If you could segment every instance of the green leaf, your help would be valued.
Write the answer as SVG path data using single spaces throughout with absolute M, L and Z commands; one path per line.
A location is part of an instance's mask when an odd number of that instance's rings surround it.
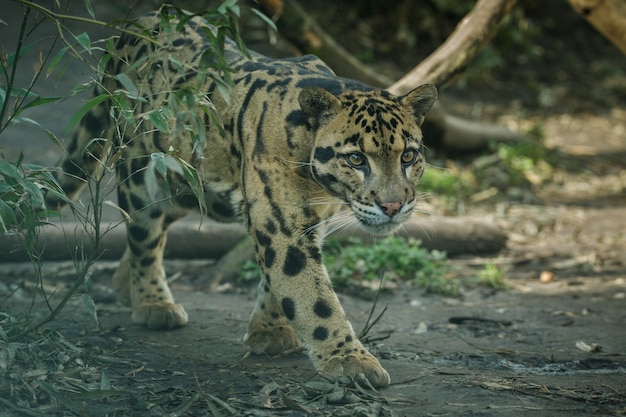
M 91 297 L 87 294 L 83 293 L 82 296 L 83 301 L 88 311 L 98 327 L 100 327 L 100 325 L 97 314 L 95 303 Z
M 167 156 L 163 153 L 159 152 L 160 153 L 152 153 L 151 155 L 151 159 L 150 164 L 152 164 L 154 168 L 161 176 L 165 178 L 167 173 L 167 166 L 164 161 L 166 157 Z
M 78 111 L 74 113 L 70 119 L 66 128 L 66 133 L 72 130 L 77 124 L 88 112 L 101 103 L 109 98 L 110 98 L 109 94 L 102 94 L 92 98 L 83 105 Z
M 110 53 L 105 53 L 101 58 L 99 62 L 98 63 L 97 71 L 98 75 L 98 80 L 102 80 L 103 79 L 107 69 L 108 62 L 111 60 L 112 56 Z M 107 46 L 107 51 L 108 49 L 108 44 Z
M 6 203 L 1 197 L 0 200 L 0 235 L 6 234 L 17 225 L 17 219 L 14 212 L 13 208 Z
M 217 9 L 220 14 L 225 15 L 229 13 L 232 13 L 239 17 L 239 11 L 238 0 L 225 0 Z
M 196 169 L 192 166 L 183 160 L 179 159 L 181 166 L 183 170 L 183 175 L 185 179 L 191 188 L 198 201 L 200 211 L 203 215 L 206 211 L 206 208 L 204 194 L 204 190 L 201 179 Z
M 149 119 L 158 130 L 163 133 L 169 133 L 170 131 L 169 126 L 167 122 L 167 119 L 163 113 L 160 109 L 156 109 L 149 113 Z
M 267 15 L 257 9 L 251 7 L 251 11 L 265 22 L 273 31 L 278 32 L 278 30 L 274 21 L 270 19 Z
M 21 173 L 17 167 L 17 166 L 2 158 L 0 158 L 0 174 L 4 177 L 6 178 L 8 176 L 16 179 L 20 179 L 20 181 L 22 177 Z
M 92 81 L 88 81 L 90 82 L 81 83 L 73 87 L 63 98 L 65 99 L 82 93 L 85 91 L 90 90 L 94 87 L 94 82 Z
M 85 6 L 87 11 L 91 18 L 95 20 L 95 14 L 91 4 L 90 0 L 85 0 Z
M 128 75 L 124 73 L 120 73 L 114 77 L 121 83 L 125 90 L 129 93 L 129 97 L 135 99 L 139 98 L 139 91 L 133 82 L 128 76 Z
M 165 157 L 163 161 L 168 170 L 169 170 L 173 171 L 181 175 L 183 174 L 183 169 L 181 166 L 180 159 L 174 157 L 169 155 L 165 155 Z
M 70 48 L 66 46 L 66 47 L 61 48 L 56 54 L 50 62 L 46 75 L 47 77 L 51 75 L 56 68 L 59 63 L 65 54 L 69 49 Z
M 87 32 L 83 32 L 75 37 L 76 41 L 87 51 L 91 51 L 91 42 L 89 36 Z
M 21 48 L 19 56 L 14 53 L 6 55 L 6 69 L 12 69 L 14 65 L 17 65 L 17 63 L 30 49 L 39 44 L 37 41 L 30 44 L 26 45 Z M 3 76 L 5 75 L 4 66 L 0 66 L 0 75 Z
M 37 96 L 37 97 L 33 99 L 33 100 L 26 104 L 21 106 L 15 113 L 14 117 L 17 117 L 23 111 L 29 108 L 35 107 L 51 103 L 57 101 L 61 99 L 61 97 L 47 97 Z

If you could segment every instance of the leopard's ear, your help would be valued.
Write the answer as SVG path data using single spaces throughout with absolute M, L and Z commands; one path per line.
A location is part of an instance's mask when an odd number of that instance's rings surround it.
M 326 123 L 338 113 L 341 107 L 341 103 L 339 99 L 329 91 L 319 87 L 305 87 L 299 94 L 298 99 L 301 109 L 312 127 L 316 128 Z
M 435 102 L 438 96 L 437 88 L 432 84 L 424 84 L 412 90 L 401 98 L 402 102 L 410 111 L 416 120 L 419 126 L 421 126 L 424 120 L 426 114 L 431 108 Z

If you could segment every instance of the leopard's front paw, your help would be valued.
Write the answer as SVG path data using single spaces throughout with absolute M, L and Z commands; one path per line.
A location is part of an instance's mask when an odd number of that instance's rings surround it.
M 188 316 L 182 305 L 165 302 L 138 305 L 133 307 L 132 316 L 132 322 L 143 325 L 150 329 L 172 329 L 184 326 L 188 321 Z
M 341 356 L 332 356 L 328 358 L 324 358 L 317 362 L 317 368 L 321 371 L 335 377 L 337 377 L 345 375 L 358 380 L 359 377 L 364 376 L 373 387 L 384 387 L 390 384 L 390 377 L 388 373 L 374 356 L 363 348 L 361 350 Z
M 301 344 L 299 339 L 291 327 L 287 325 L 282 324 L 271 326 L 255 326 L 255 328 L 250 327 L 248 331 L 244 336 L 243 340 L 251 351 L 257 354 L 262 354 L 275 355 L 281 353 L 290 351 L 300 347 Z

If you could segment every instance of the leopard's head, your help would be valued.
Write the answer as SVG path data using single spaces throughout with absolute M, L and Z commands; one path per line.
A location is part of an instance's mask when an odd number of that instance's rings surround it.
M 309 87 L 302 90 L 299 96 L 300 106 L 314 132 L 315 140 L 310 159 L 311 174 L 320 185 L 332 195 L 345 201 L 361 224 L 372 234 L 385 234 L 394 230 L 411 216 L 417 202 L 416 186 L 423 173 L 425 163 L 421 126 L 425 115 L 437 99 L 437 91 L 434 85 L 423 85 L 403 96 L 396 96 L 384 91 L 347 91 L 337 96 L 320 87 Z

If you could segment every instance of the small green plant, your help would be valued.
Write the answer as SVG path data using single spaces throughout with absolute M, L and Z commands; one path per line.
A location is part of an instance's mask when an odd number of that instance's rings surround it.
M 509 287 L 505 279 L 505 271 L 494 263 L 488 262 L 484 267 L 479 273 L 477 277 L 477 282 L 479 285 L 488 287 L 494 289 L 505 289 Z
M 484 187 L 495 186 L 500 189 L 511 187 L 524 187 L 531 188 L 542 184 L 551 178 L 554 170 L 553 165 L 556 161 L 555 154 L 546 149 L 542 144 L 532 141 L 526 141 L 507 144 L 490 144 L 491 155 L 475 161 L 474 165 L 478 182 Z
M 435 195 L 447 198 L 463 199 L 469 196 L 476 187 L 475 179 L 472 173 L 468 171 L 460 169 L 450 169 L 431 166 L 426 169 L 418 187 L 420 191 L 429 192 Z
M 553 169 L 550 156 L 545 148 L 541 144 L 520 142 L 515 144 L 503 145 L 498 146 L 497 153 L 507 170 L 511 179 L 512 184 L 517 185 L 521 184 L 525 180 L 535 185 L 539 185 L 552 176 Z
M 384 274 L 385 280 L 396 282 L 410 282 L 416 284 L 427 293 L 445 295 L 455 295 L 459 292 L 455 284 L 444 277 L 445 267 L 445 253 L 434 251 L 430 252 L 420 246 L 420 242 L 414 239 L 406 239 L 398 237 L 389 237 L 367 245 L 363 244 L 359 239 L 349 239 L 347 243 L 331 242 L 325 254 L 325 263 L 333 280 L 334 285 L 338 287 L 358 287 L 365 283 L 377 282 Z

